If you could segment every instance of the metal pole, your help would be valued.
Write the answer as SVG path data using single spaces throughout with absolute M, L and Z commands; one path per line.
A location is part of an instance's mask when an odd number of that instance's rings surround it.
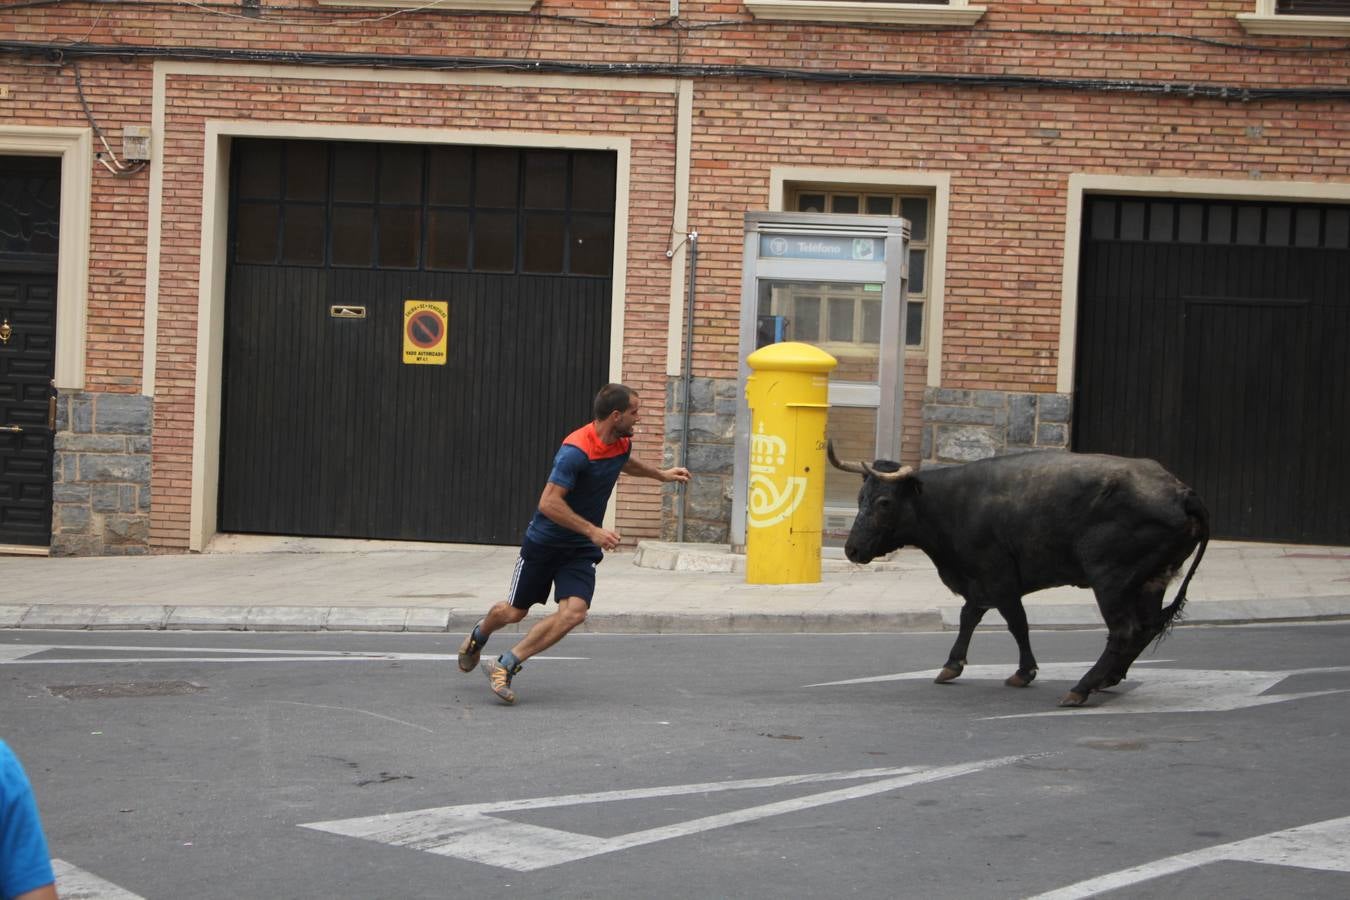
M 689 233 L 689 271 L 685 325 L 685 349 L 683 363 L 682 408 L 682 421 L 679 466 L 687 466 L 689 438 L 695 293 L 698 250 L 698 235 L 695 231 Z M 678 486 L 676 542 L 683 543 L 684 539 L 687 498 L 687 485 L 682 483 Z

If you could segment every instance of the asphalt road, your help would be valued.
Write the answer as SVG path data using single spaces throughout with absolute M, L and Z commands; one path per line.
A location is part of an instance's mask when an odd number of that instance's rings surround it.
M 1102 631 L 1032 633 L 1042 676 L 1027 690 L 1001 685 L 1015 667 L 1015 647 L 1007 633 L 978 633 L 966 674 L 951 686 L 932 684 L 954 635 L 572 636 L 518 675 L 519 704 L 507 708 L 490 695 L 480 674 L 460 675 L 451 659 L 458 636 L 0 632 L 0 734 L 23 758 L 36 787 L 54 857 L 73 867 L 62 884 L 110 898 L 116 888 L 145 898 L 550 896 L 555 897 L 860 897 L 999 898 L 1036 896 L 1291 898 L 1350 896 L 1350 799 L 1345 772 L 1350 716 L 1350 623 L 1293 627 L 1180 628 L 1136 666 L 1128 681 L 1077 711 L 1054 705 L 1102 648 Z

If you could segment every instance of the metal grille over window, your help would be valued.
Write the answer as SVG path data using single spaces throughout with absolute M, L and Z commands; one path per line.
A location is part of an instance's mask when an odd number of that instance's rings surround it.
M 608 152 L 244 139 L 236 142 L 232 236 L 237 261 L 245 264 L 410 270 L 605 276 L 612 274 L 615 156 Z
M 48 256 L 57 253 L 60 188 L 60 165 L 42 160 L 14 160 L 7 162 L 4 174 L 9 177 L 0 180 L 0 253 L 8 254 Z

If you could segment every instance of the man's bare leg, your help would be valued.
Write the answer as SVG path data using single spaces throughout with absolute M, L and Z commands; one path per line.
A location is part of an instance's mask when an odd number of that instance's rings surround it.
M 581 597 L 568 597 L 561 602 L 557 611 L 541 620 L 531 627 L 523 639 L 516 644 L 511 651 L 520 663 L 554 645 L 573 629 L 585 621 L 588 613 L 588 606 Z
M 554 645 L 574 628 L 586 619 L 588 608 L 586 603 L 581 597 L 570 597 L 560 601 L 558 611 L 536 623 L 521 641 L 506 654 L 499 658 L 481 661 L 481 669 L 488 679 L 490 688 L 499 699 L 508 704 L 515 703 L 516 696 L 511 687 L 511 679 L 524 660 Z
M 519 622 L 527 616 L 528 610 L 517 609 L 503 600 L 494 605 L 480 622 L 472 629 L 461 644 L 458 653 L 458 664 L 461 671 L 470 672 L 478 667 L 480 651 L 490 635 L 501 628 Z M 475 640 L 475 628 L 478 635 Z
M 490 635 L 501 628 L 518 623 L 528 615 L 528 610 L 518 609 L 507 602 L 502 601 L 495 604 L 478 625 L 479 631 L 485 642 Z

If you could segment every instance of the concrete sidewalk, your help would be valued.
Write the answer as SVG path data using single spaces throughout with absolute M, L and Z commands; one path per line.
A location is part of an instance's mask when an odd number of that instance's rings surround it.
M 513 547 L 229 536 L 215 540 L 207 554 L 84 558 L 0 557 L 0 628 L 464 632 L 505 592 L 517 552 Z M 929 631 L 955 628 L 961 601 L 944 588 L 927 557 L 910 548 L 867 567 L 826 559 L 822 583 L 805 585 L 747 585 L 744 580 L 744 559 L 721 545 L 642 542 L 636 550 L 611 553 L 600 568 L 597 596 L 585 632 L 638 633 Z M 1190 588 L 1186 623 L 1229 623 L 1350 618 L 1350 548 L 1212 542 Z M 1030 621 L 1037 627 L 1102 627 L 1089 591 L 1061 587 L 1031 595 L 1025 600 Z M 996 615 L 984 627 L 1004 627 Z M 537 610 L 520 628 L 538 620 Z

